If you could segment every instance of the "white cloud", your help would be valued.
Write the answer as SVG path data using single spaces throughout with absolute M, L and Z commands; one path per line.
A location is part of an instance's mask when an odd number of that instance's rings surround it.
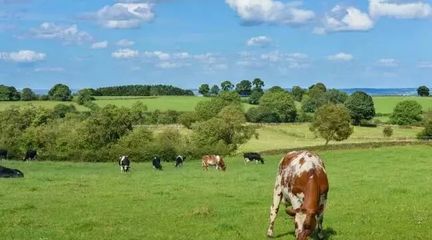
M 99 42 L 96 42 L 92 44 L 91 48 L 94 49 L 103 49 L 108 47 L 108 41 L 103 41 Z
M 390 17 L 407 19 L 418 18 L 424 18 L 432 16 L 432 9 L 431 5 L 421 1 L 413 2 L 405 2 L 386 0 L 369 0 L 369 12 L 372 17 L 378 17 L 383 16 Z
M 132 41 L 126 39 L 123 39 L 119 40 L 116 44 L 121 47 L 129 47 L 134 45 L 135 43 L 136 42 Z
M 37 72 L 63 72 L 64 70 L 64 68 L 60 67 L 43 67 L 39 68 L 35 68 L 34 71 Z
M 247 46 L 252 46 L 265 47 L 271 44 L 272 43 L 272 39 L 266 36 L 256 36 L 258 37 L 253 37 L 249 39 L 246 43 Z
M 334 55 L 327 56 L 328 60 L 335 61 L 345 61 L 345 62 L 353 60 L 353 56 L 350 54 L 341 52 Z
M 256 68 L 269 66 L 267 67 L 276 67 L 280 69 L 292 69 L 307 68 L 310 64 L 310 60 L 308 55 L 301 53 L 286 53 L 278 51 L 272 51 L 267 53 L 257 54 L 248 52 L 244 52 L 240 53 L 240 57 L 236 63 L 241 66 L 246 67 L 251 67 Z
M 139 53 L 138 51 L 127 48 L 125 49 L 120 49 L 112 53 L 112 57 L 122 59 L 127 59 L 134 58 L 138 57 Z
M 399 66 L 399 62 L 395 59 L 391 58 L 382 58 L 384 59 L 379 59 L 378 61 L 378 65 L 385 67 L 395 67 Z
M 268 23 L 273 24 L 295 25 L 307 23 L 315 17 L 315 13 L 312 11 L 299 8 L 299 2 L 289 3 L 285 3 L 280 1 L 270 0 L 226 0 L 226 2 L 230 7 L 236 11 L 239 16 L 245 23 L 254 24 Z
M 61 26 L 54 23 L 48 22 L 43 22 L 38 28 L 30 29 L 30 33 L 34 38 L 41 39 L 57 39 L 62 41 L 67 44 L 73 43 L 80 44 L 91 41 L 93 38 L 91 35 L 84 31 L 79 30 L 77 25 L 65 26 Z
M 32 63 L 40 61 L 42 61 L 46 58 L 46 54 L 44 53 L 40 53 L 30 50 L 21 50 L 17 52 L 0 52 L 0 60 L 9 61 L 20 63 Z
M 144 3 L 126 2 L 122 2 L 109 6 L 110 5 L 105 6 L 96 13 L 97 20 L 105 27 L 117 29 L 136 28 L 140 27 L 143 23 L 151 21 L 155 16 L 153 9 L 154 4 L 148 2 Z
M 337 5 L 328 13 L 327 13 L 323 20 L 323 26 L 314 29 L 314 33 L 320 34 L 324 34 L 328 32 L 347 31 L 367 31 L 374 27 L 374 23 L 367 13 L 364 13 L 358 9 L 353 7 L 349 7 L 345 8 Z
M 432 62 L 419 62 L 417 66 L 419 68 L 432 68 Z

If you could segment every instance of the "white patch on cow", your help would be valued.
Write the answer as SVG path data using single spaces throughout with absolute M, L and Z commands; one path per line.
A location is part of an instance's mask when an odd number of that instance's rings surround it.
M 301 195 L 303 197 L 299 197 L 300 195 L 301 194 L 296 195 L 289 191 L 288 194 L 287 193 L 289 200 L 290 198 L 291 205 L 293 208 L 295 210 L 300 208 L 303 202 L 304 196 L 304 195 L 302 192 Z
M 291 169 L 292 167 L 291 171 L 297 176 L 301 176 L 303 173 L 308 172 L 313 169 L 323 169 L 323 171 L 325 171 L 323 167 L 323 165 L 321 159 L 316 156 L 311 154 L 308 152 L 302 152 L 297 155 L 297 157 L 290 163 Z M 305 160 L 304 161 L 303 164 L 300 163 L 301 159 Z
M 303 231 L 304 222 L 305 222 L 307 215 L 303 213 L 299 212 L 300 213 L 297 213 L 295 217 L 295 221 L 297 224 L 298 228 L 296 230 L 296 236 Z

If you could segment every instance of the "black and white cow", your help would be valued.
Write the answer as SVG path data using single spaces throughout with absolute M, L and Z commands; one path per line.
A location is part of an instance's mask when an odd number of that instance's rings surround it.
M 24 175 L 21 171 L 16 169 L 12 169 L 0 166 L 0 178 L 19 178 L 24 177 Z
M 153 159 L 152 164 L 154 169 L 158 170 L 162 170 L 161 160 L 160 157 L 156 156 Z
M 179 155 L 178 155 L 175 160 L 175 167 L 181 167 L 183 164 L 186 158 L 185 156 Z
M 0 149 L 0 159 L 7 159 L 8 157 L 8 151 L 4 149 Z
M 264 164 L 264 160 L 260 154 L 255 152 L 246 152 L 248 153 L 244 153 L 244 160 L 245 164 L 249 162 L 254 161 L 258 164 L 259 161 L 262 164 Z
M 31 160 L 35 160 L 37 156 L 37 151 L 35 150 L 27 150 L 24 158 L 23 159 L 24 161 Z
M 118 163 L 119 163 L 119 165 L 122 173 L 123 172 L 128 172 L 130 169 L 130 161 L 128 157 L 129 156 L 121 156 Z

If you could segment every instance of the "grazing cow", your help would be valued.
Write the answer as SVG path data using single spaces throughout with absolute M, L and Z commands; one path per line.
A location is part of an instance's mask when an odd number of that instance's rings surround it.
M 202 164 L 203 170 L 208 170 L 208 166 L 215 166 L 217 170 L 221 170 L 220 169 L 224 171 L 226 170 L 226 166 L 224 161 L 222 157 L 218 155 L 206 155 L 202 157 Z
M 288 153 L 280 162 L 278 174 L 276 179 L 273 198 L 273 203 L 270 210 L 270 223 L 267 234 L 269 236 L 273 235 L 274 222 L 279 209 L 279 205 L 281 201 L 287 206 L 286 213 L 295 219 L 295 234 L 297 240 L 306 240 L 310 236 L 316 234 L 319 239 L 323 239 L 322 227 L 324 210 L 327 198 L 327 194 L 329 189 L 328 181 L 324 164 L 318 156 L 308 151 L 296 151 Z
M 184 161 L 185 161 L 186 157 L 184 156 L 178 155 L 175 160 L 175 167 L 180 167 L 182 166 Z
M 24 175 L 21 171 L 16 169 L 12 169 L 0 166 L 0 178 L 19 178 L 24 177 Z
M 130 168 L 130 161 L 128 157 L 129 156 L 121 156 L 118 163 L 120 167 L 122 173 L 123 172 L 128 172 Z
M 7 159 L 8 157 L 8 151 L 4 149 L 0 149 L 0 159 Z
M 37 151 L 35 150 L 27 150 L 24 158 L 23 159 L 24 161 L 29 160 L 35 160 L 37 156 Z
M 152 164 L 154 169 L 158 170 L 162 170 L 161 160 L 160 157 L 156 156 L 153 159 Z
M 245 163 L 245 164 L 249 162 L 254 161 L 258 164 L 259 161 L 262 164 L 264 164 L 264 160 L 260 154 L 255 152 L 246 152 L 248 153 L 244 153 L 243 155 Z

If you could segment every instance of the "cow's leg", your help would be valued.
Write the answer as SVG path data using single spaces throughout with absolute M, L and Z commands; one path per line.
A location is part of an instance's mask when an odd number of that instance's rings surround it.
M 276 179 L 275 186 L 274 190 L 273 201 L 272 205 L 270 209 L 270 221 L 267 233 L 267 236 L 271 237 L 273 236 L 273 232 L 275 220 L 278 212 L 279 210 L 279 206 L 283 196 L 282 192 L 281 181 L 281 177 L 279 174 L 278 177 Z

